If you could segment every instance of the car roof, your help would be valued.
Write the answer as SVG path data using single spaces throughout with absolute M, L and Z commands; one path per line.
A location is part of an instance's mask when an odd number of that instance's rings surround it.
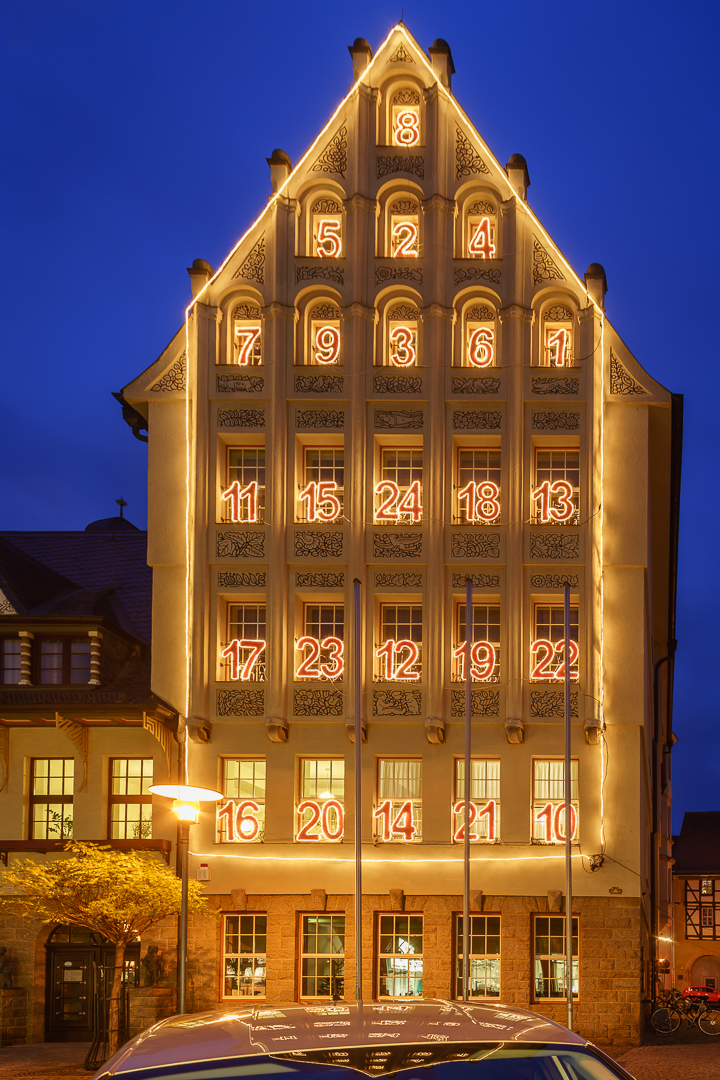
M 295 1051 L 338 1050 L 347 1047 L 449 1042 L 489 1042 L 586 1044 L 586 1040 L 548 1018 L 513 1005 L 469 1003 L 432 999 L 410 1002 L 333 1003 L 274 1005 L 236 1005 L 217 1011 L 171 1017 L 142 1032 L 101 1069 L 100 1076 L 122 1076 L 135 1070 L 201 1061 Z

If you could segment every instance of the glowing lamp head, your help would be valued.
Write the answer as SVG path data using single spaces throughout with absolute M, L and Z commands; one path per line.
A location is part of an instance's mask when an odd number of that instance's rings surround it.
M 199 819 L 199 814 L 200 808 L 198 803 L 179 800 L 175 800 L 172 805 L 172 809 L 179 821 L 193 823 L 197 823 Z

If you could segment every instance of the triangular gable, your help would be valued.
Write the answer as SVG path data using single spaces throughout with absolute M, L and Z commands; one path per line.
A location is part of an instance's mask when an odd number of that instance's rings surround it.
M 184 396 L 186 381 L 186 337 L 185 328 L 183 324 L 157 359 L 149 367 L 123 388 L 122 393 L 127 401 L 135 405 L 139 402 L 150 400 L 156 396 Z

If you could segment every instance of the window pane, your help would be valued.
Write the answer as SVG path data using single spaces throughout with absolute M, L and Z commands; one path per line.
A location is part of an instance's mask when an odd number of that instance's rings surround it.
M 70 643 L 70 684 L 87 684 L 90 679 L 90 668 L 91 646 L 89 641 L 85 642 L 74 641 Z
M 223 998 L 248 997 L 264 997 L 266 982 L 266 950 L 267 916 L 261 915 L 225 916 L 223 967 Z
M 21 676 L 21 646 L 19 640 L 10 640 L 6 639 L 2 641 L 2 680 L 3 684 L 19 684 Z
M 57 640 L 40 642 L 40 683 L 44 685 L 57 685 L 63 682 L 63 641 Z

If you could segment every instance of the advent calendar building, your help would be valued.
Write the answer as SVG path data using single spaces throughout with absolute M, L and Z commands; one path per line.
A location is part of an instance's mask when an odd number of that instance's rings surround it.
M 178 716 L 147 725 L 171 746 L 169 778 L 221 789 L 224 800 L 203 812 L 191 835 L 191 874 L 204 864 L 220 922 L 195 920 L 189 949 L 195 1006 L 353 997 L 355 973 L 353 901 L 354 686 L 360 677 L 363 727 L 364 997 L 386 1001 L 459 994 L 457 959 L 463 869 L 459 803 L 463 796 L 465 581 L 473 580 L 471 939 L 472 995 L 564 1018 L 563 903 L 563 673 L 571 664 L 576 957 L 576 1026 L 589 1037 L 619 1039 L 638 1035 L 667 894 L 667 853 L 681 402 L 642 369 L 605 316 L 605 271 L 596 263 L 579 278 L 528 206 L 529 169 L 520 154 L 500 165 L 451 92 L 451 49 L 438 39 L 427 55 L 400 23 L 375 54 L 363 39 L 350 46 L 355 83 L 298 164 L 276 149 L 269 159 L 273 197 L 218 270 L 196 259 L 187 319 L 158 360 L 123 390 L 126 418 L 149 433 L 148 561 L 153 570 L 152 692 Z M 353 579 L 362 582 L 362 671 L 354 671 Z M 152 836 L 176 839 L 170 813 L 156 801 Z M 571 642 L 563 641 L 563 586 L 571 585 Z

